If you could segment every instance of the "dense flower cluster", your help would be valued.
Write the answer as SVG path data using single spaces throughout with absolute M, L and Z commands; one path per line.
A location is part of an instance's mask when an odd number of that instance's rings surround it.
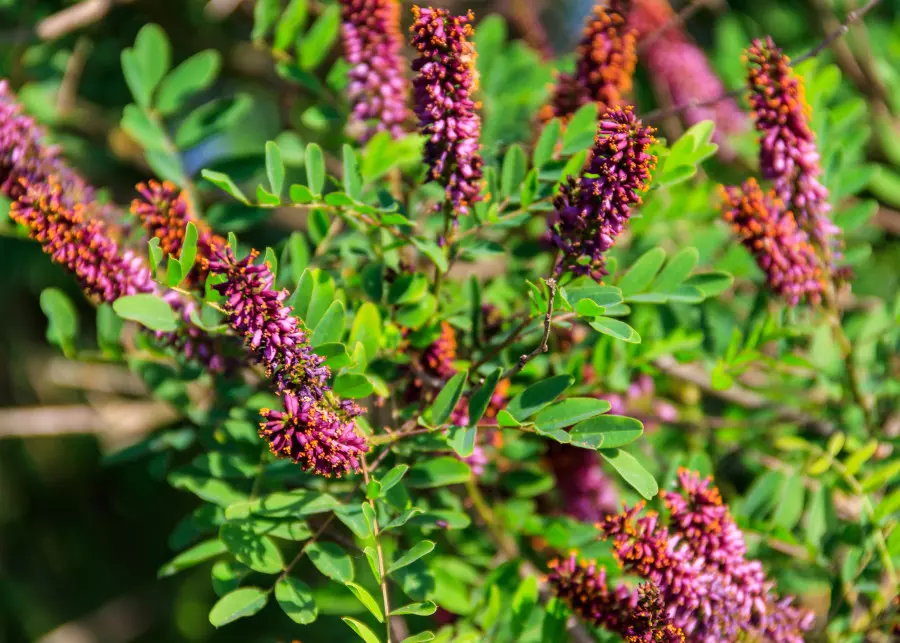
M 555 117 L 566 119 L 581 107 L 592 102 L 597 104 L 599 111 L 621 106 L 623 95 L 630 91 L 636 62 L 635 47 L 635 30 L 626 27 L 623 13 L 618 0 L 613 0 L 608 7 L 596 6 L 592 15 L 587 19 L 581 41 L 577 49 L 576 68 L 574 74 L 560 74 L 550 102 L 542 111 L 541 116 L 545 120 Z
M 818 258 L 806 232 L 800 229 L 791 211 L 786 212 L 776 196 L 764 193 L 755 179 L 748 179 L 741 188 L 729 187 L 724 189 L 724 218 L 731 224 L 743 244 L 754 256 L 758 265 L 765 273 L 769 287 L 791 305 L 795 305 L 804 297 L 815 303 L 820 300 L 824 285 L 824 279 Z
M 93 191 L 79 174 L 66 164 L 59 148 L 45 143 L 46 132 L 32 118 L 26 114 L 5 79 L 0 81 L 0 191 L 12 201 L 24 193 L 25 187 L 46 182 L 52 177 L 65 188 L 62 198 L 70 205 L 78 201 L 85 202 L 92 199 Z
M 637 30 L 639 47 L 643 39 L 645 45 L 641 49 L 641 59 L 656 83 L 675 105 L 688 105 L 707 102 L 722 96 L 725 92 L 723 83 L 711 67 L 705 54 L 673 19 L 674 13 L 668 0 L 635 0 L 628 15 L 628 25 Z M 712 120 L 715 124 L 714 140 L 721 144 L 723 140 L 723 134 L 731 134 L 743 131 L 747 128 L 747 118 L 733 99 L 722 99 L 710 105 L 690 106 L 684 112 L 684 119 L 690 125 L 706 120 Z
M 831 248 L 832 237 L 840 232 L 829 218 L 830 207 L 828 191 L 820 181 L 822 170 L 815 134 L 809 125 L 810 111 L 801 80 L 794 74 L 788 57 L 777 47 L 771 38 L 754 41 L 747 52 L 749 66 L 748 81 L 750 92 L 749 98 L 760 137 L 760 166 L 763 177 L 773 181 L 776 195 L 788 210 L 792 211 L 798 223 L 822 248 Z
M 302 398 L 322 399 L 330 373 L 327 367 L 322 365 L 324 359 L 312 351 L 306 335 L 300 327 L 299 319 L 291 314 L 292 309 L 284 303 L 288 295 L 287 290 L 274 290 L 274 275 L 267 264 L 254 264 L 259 254 L 256 250 L 238 261 L 232 249 L 225 245 L 208 263 L 209 272 L 225 276 L 225 281 L 214 286 L 215 290 L 224 297 L 223 305 L 229 324 L 244 340 L 246 346 L 254 352 L 257 361 L 264 367 L 267 377 L 273 380 L 279 392 L 290 390 Z
M 570 177 L 567 183 L 561 186 L 559 194 L 554 202 L 555 214 L 550 220 L 550 241 L 562 252 L 556 268 L 558 274 L 568 269 L 577 274 L 586 274 L 599 281 L 607 274 L 604 256 L 623 229 L 631 213 L 631 208 L 641 202 L 640 192 L 646 188 L 656 159 L 648 150 L 655 141 L 652 128 L 643 125 L 630 108 L 610 110 L 600 121 L 592 157 L 585 172 L 578 178 Z
M 358 433 L 352 420 L 342 419 L 340 414 L 328 409 L 318 401 L 306 396 L 299 397 L 291 391 L 283 394 L 284 411 L 261 409 L 260 436 L 267 439 L 273 453 L 296 461 L 305 469 L 324 476 L 339 475 L 345 472 L 359 470 L 360 458 L 367 450 L 366 440 Z
M 662 526 L 658 514 L 651 512 L 639 517 L 643 504 L 606 517 L 599 525 L 607 537 L 612 538 L 614 553 L 626 572 L 640 576 L 658 587 L 668 616 L 673 624 L 683 630 L 689 642 L 714 643 L 735 639 L 741 634 L 752 634 L 775 643 L 803 643 L 803 633 L 812 627 L 813 613 L 792 606 L 790 598 L 781 599 L 773 591 L 773 583 L 767 580 L 760 561 L 747 560 L 743 536 L 710 479 L 701 480 L 698 474 L 681 469 L 678 476 L 682 493 L 663 492 L 663 498 L 670 514 L 669 527 Z
M 407 105 L 408 87 L 404 72 L 405 64 L 401 56 L 402 41 L 400 33 L 400 0 L 342 0 L 342 35 L 346 58 L 350 66 L 348 73 L 349 82 L 347 90 L 352 107 L 352 124 L 358 131 L 358 138 L 363 142 L 379 131 L 388 131 L 393 138 L 398 138 L 404 134 L 403 125 L 409 113 Z
M 439 336 L 425 349 L 420 360 L 422 369 L 425 373 L 441 380 L 447 380 L 458 371 L 453 363 L 457 358 L 457 343 L 455 331 L 448 321 L 442 321 Z
M 165 255 L 179 256 L 185 237 L 187 222 L 193 222 L 197 229 L 197 261 L 191 275 L 191 283 L 202 283 L 206 276 L 204 259 L 211 259 L 216 249 L 223 247 L 226 243 L 224 239 L 214 234 L 206 223 L 193 215 L 186 194 L 169 181 L 160 182 L 153 180 L 146 183 L 139 183 L 136 188 L 141 197 L 132 201 L 131 211 L 138 218 L 149 235 L 160 240 L 160 248 Z
M 468 214 L 470 206 L 479 199 L 483 162 L 479 150 L 481 122 L 477 112 L 478 105 L 471 96 L 477 89 L 476 53 L 471 39 L 474 32 L 471 23 L 474 18 L 471 12 L 464 16 L 452 16 L 444 9 L 422 8 L 415 6 L 413 10 L 415 21 L 411 29 L 411 43 L 419 55 L 411 66 L 417 75 L 414 81 L 414 102 L 422 133 L 427 137 L 424 152 L 424 161 L 429 170 L 429 177 L 443 185 L 447 201 L 453 209 L 453 218 Z
M 188 359 L 196 360 L 213 372 L 225 371 L 228 365 L 214 338 L 193 323 L 190 315 L 196 306 L 172 291 L 162 294 L 143 258 L 128 249 L 120 248 L 103 221 L 86 216 L 86 204 L 79 202 L 73 204 L 65 195 L 65 187 L 51 175 L 44 183 L 28 184 L 26 179 L 20 177 L 20 196 L 10 207 L 10 218 L 28 229 L 29 236 L 39 242 L 52 259 L 72 272 L 85 293 L 97 303 L 111 303 L 120 297 L 138 294 L 161 294 L 180 318 L 182 323 L 177 331 L 156 333 L 157 338 L 165 345 L 173 346 Z
M 274 274 L 267 264 L 254 264 L 259 252 L 254 251 L 239 261 L 229 246 L 225 246 L 207 263 L 210 273 L 224 275 L 225 281 L 213 287 L 224 297 L 223 305 L 229 324 L 243 339 L 283 397 L 284 411 L 261 409 L 260 436 L 267 440 L 273 453 L 293 459 L 305 469 L 327 476 L 358 470 L 360 466 L 359 456 L 367 450 L 366 441 L 356 430 L 352 417 L 362 412 L 352 401 L 339 402 L 337 409 L 330 408 L 325 398 L 326 383 L 330 373 L 322 357 L 313 352 L 298 319 L 284 302 L 288 294 L 286 290 L 274 290 Z
M 621 584 L 612 589 L 608 587 L 605 568 L 598 568 L 596 563 L 580 563 L 573 554 L 567 559 L 551 561 L 548 581 L 555 595 L 565 601 L 578 616 L 595 627 L 602 627 L 623 637 L 627 643 L 684 643 L 685 636 L 681 629 L 672 624 L 664 609 L 659 589 L 652 583 L 641 585 L 636 592 Z

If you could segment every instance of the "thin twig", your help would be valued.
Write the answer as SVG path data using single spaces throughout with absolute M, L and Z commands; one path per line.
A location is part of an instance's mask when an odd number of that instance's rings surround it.
M 546 280 L 549 291 L 547 310 L 544 319 L 544 329 L 542 338 L 538 347 L 529 354 L 525 354 L 520 357 L 515 365 L 502 374 L 501 379 L 507 379 L 511 378 L 523 369 L 527 363 L 539 355 L 548 351 L 548 344 L 553 322 L 553 311 L 557 287 L 555 279 L 551 278 Z
M 810 50 L 795 59 L 792 64 L 795 65 L 815 57 L 825 49 L 848 32 L 852 23 L 859 21 L 881 1 L 879 0 L 870 0 L 859 10 L 849 12 L 841 25 L 831 32 L 818 44 Z M 744 86 L 729 90 L 716 98 L 703 101 L 692 100 L 670 108 L 653 110 L 644 115 L 643 120 L 649 123 L 658 122 L 672 115 L 681 113 L 689 109 L 712 106 L 724 100 L 740 97 L 745 90 Z

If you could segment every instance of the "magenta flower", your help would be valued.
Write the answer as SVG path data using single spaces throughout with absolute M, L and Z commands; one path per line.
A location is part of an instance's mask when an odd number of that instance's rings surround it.
M 724 189 L 724 219 L 730 223 L 743 244 L 754 256 L 758 265 L 766 275 L 768 286 L 791 306 L 795 305 L 804 297 L 814 303 L 819 303 L 824 286 L 824 280 L 819 260 L 806 232 L 799 228 L 791 211 L 785 211 L 778 199 L 772 194 L 764 194 L 758 183 L 752 177 L 740 187 L 728 187 Z
M 244 340 L 245 345 L 253 351 L 257 362 L 264 367 L 267 377 L 273 380 L 279 393 L 288 389 L 300 398 L 322 399 L 330 373 L 328 367 L 322 365 L 324 359 L 312 351 L 305 333 L 301 330 L 299 319 L 291 314 L 293 309 L 283 303 L 289 294 L 286 290 L 273 290 L 274 276 L 267 264 L 253 264 L 259 253 L 255 250 L 239 262 L 230 247 L 225 246 L 207 263 L 210 273 L 224 275 L 225 281 L 213 287 L 224 297 L 223 306 L 227 314 L 228 323 Z
M 627 643 L 684 643 L 685 634 L 671 623 L 665 611 L 659 590 L 653 583 L 643 584 L 635 592 L 620 584 L 612 590 L 607 584 L 606 569 L 597 567 L 596 563 L 580 563 L 573 554 L 568 559 L 551 561 L 547 580 L 554 594 L 566 602 L 579 617 L 592 625 L 621 635 Z
M 309 397 L 299 397 L 292 392 L 284 392 L 284 411 L 261 409 L 263 420 L 260 424 L 259 434 L 268 441 L 272 452 L 280 456 L 289 458 L 300 464 L 302 468 L 327 477 L 333 475 L 340 477 L 343 473 L 360 470 L 360 458 L 367 452 L 366 440 L 357 433 L 353 422 L 340 419 L 339 415 L 325 408 L 323 404 Z
M 630 91 L 636 62 L 635 47 L 636 32 L 626 27 L 620 2 L 614 1 L 607 7 L 595 6 L 593 13 L 587 18 L 582 38 L 577 50 L 576 71 L 572 74 L 560 74 L 550 102 L 541 112 L 541 116 L 545 121 L 555 117 L 566 119 L 584 105 L 593 102 L 598 105 L 598 111 L 619 107 L 623 101 L 623 95 Z
M 789 58 L 777 47 L 771 38 L 754 41 L 747 52 L 749 66 L 748 81 L 750 92 L 749 97 L 760 138 L 760 165 L 763 177 L 773 181 L 776 195 L 788 210 L 792 211 L 798 224 L 823 248 L 831 248 L 831 237 L 840 233 L 840 229 L 831 221 L 828 191 L 820 181 L 822 170 L 815 135 L 809 124 L 810 112 L 801 80 L 793 74 Z
M 614 485 L 603 471 L 599 457 L 595 451 L 551 442 L 549 452 L 549 460 L 556 484 L 563 501 L 563 511 L 568 515 L 582 522 L 594 523 L 600 520 L 607 514 L 615 511 L 618 503 L 618 496 Z
M 698 474 L 681 470 L 678 474 L 683 493 L 662 492 L 662 496 L 671 515 L 668 528 L 661 524 L 658 516 L 652 511 L 638 518 L 642 504 L 616 515 L 608 516 L 599 524 L 606 536 L 612 538 L 614 554 L 627 573 L 636 574 L 656 585 L 672 623 L 683 630 L 689 642 L 716 643 L 749 634 L 777 643 L 803 643 L 803 633 L 812 627 L 813 613 L 790 606 L 791 599 L 781 599 L 772 591 L 773 583 L 767 580 L 760 561 L 747 560 L 743 536 L 710 480 L 701 481 Z
M 170 255 L 178 257 L 182 247 L 188 222 L 193 222 L 198 231 L 197 248 L 197 261 L 191 275 L 190 282 L 195 285 L 202 284 L 206 276 L 206 263 L 204 259 L 211 259 L 216 249 L 224 247 L 226 243 L 224 239 L 213 233 L 207 224 L 193 214 L 186 194 L 169 181 L 159 182 L 151 179 L 148 183 L 139 183 L 135 188 L 142 197 L 132 200 L 131 211 L 141 222 L 150 237 L 160 239 L 160 248 L 166 256 Z
M 0 80 L 0 191 L 12 201 L 24 193 L 27 186 L 46 182 L 52 177 L 65 188 L 64 195 L 60 197 L 70 205 L 78 201 L 87 202 L 93 200 L 93 189 L 61 157 L 59 147 L 45 144 L 46 133 L 33 118 L 25 114 L 6 80 Z
M 719 97 L 725 93 L 725 87 L 711 66 L 703 50 L 694 43 L 681 27 L 671 21 L 674 15 L 668 0 L 635 0 L 628 16 L 628 25 L 638 30 L 638 47 L 643 39 L 649 37 L 642 49 L 641 58 L 656 83 L 675 105 L 687 105 L 706 102 Z M 714 140 L 718 143 L 723 143 L 723 135 L 739 133 L 747 129 L 748 119 L 734 100 L 724 99 L 703 107 L 690 107 L 683 112 L 685 121 L 689 126 L 705 120 L 712 120 L 715 124 Z M 663 33 L 658 31 L 668 25 Z
M 404 72 L 405 63 L 401 55 L 402 43 L 400 32 L 400 8 L 398 0 L 342 0 L 342 34 L 347 61 L 350 65 L 348 93 L 352 108 L 352 126 L 359 133 L 357 138 L 364 142 L 377 132 L 386 131 L 394 138 L 400 138 L 404 133 L 403 125 L 409 114 L 407 105 L 408 95 L 408 85 Z
M 623 229 L 631 213 L 632 207 L 641 203 L 640 192 L 647 187 L 656 158 L 647 151 L 655 141 L 652 127 L 645 127 L 629 108 L 610 110 L 600 121 L 592 157 L 585 172 L 578 178 L 570 177 L 562 187 L 554 203 L 555 213 L 549 221 L 551 243 L 562 252 L 555 268 L 558 274 L 568 270 L 580 275 L 586 274 L 599 281 L 607 274 L 604 256 Z
M 445 9 L 421 8 L 416 5 L 413 9 L 415 21 L 411 29 L 411 43 L 419 55 L 411 66 L 417 74 L 413 84 L 415 109 L 422 133 L 427 137 L 424 153 L 424 161 L 429 170 L 429 178 L 440 183 L 443 187 L 454 218 L 468 214 L 470 206 L 479 199 L 483 162 L 479 152 L 479 142 L 481 123 L 476 110 L 479 105 L 471 98 L 477 88 L 476 53 L 471 39 L 474 32 L 470 23 L 475 18 L 471 12 L 464 16 L 451 16 Z
M 196 305 L 173 291 L 162 292 L 161 288 L 153 281 L 151 272 L 141 256 L 128 249 L 120 247 L 110 234 L 105 223 L 85 216 L 85 205 L 81 203 L 70 204 L 64 196 L 64 187 L 52 176 L 44 183 L 30 185 L 21 177 L 21 195 L 10 207 L 10 218 L 28 229 L 29 236 L 39 242 L 54 262 L 58 263 L 74 274 L 77 281 L 86 294 L 97 303 L 110 303 L 123 296 L 138 294 L 156 294 L 162 296 L 172 307 L 181 320 L 178 330 L 171 332 L 157 332 L 156 337 L 163 345 L 172 346 L 186 358 L 203 364 L 213 373 L 227 370 L 229 363 L 223 355 L 216 339 L 194 324 L 190 316 Z

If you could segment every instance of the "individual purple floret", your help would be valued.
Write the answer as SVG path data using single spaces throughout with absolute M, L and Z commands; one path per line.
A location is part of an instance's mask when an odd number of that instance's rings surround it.
M 776 643 L 803 643 L 803 633 L 812 627 L 813 613 L 790 606 L 790 599 L 781 599 L 772 590 L 774 583 L 768 581 L 759 561 L 747 560 L 743 536 L 731 517 L 718 491 L 709 480 L 701 480 L 698 474 L 681 469 L 678 475 L 683 493 L 661 492 L 670 514 L 669 528 L 663 526 L 658 515 L 650 511 L 639 517 L 643 504 L 606 517 L 599 525 L 606 536 L 612 538 L 614 554 L 627 573 L 637 575 L 656 585 L 673 624 L 684 631 L 687 641 L 694 643 L 717 643 L 734 640 L 740 635 L 751 635 Z
M 367 450 L 366 440 L 358 434 L 352 421 L 343 420 L 335 413 L 325 408 L 320 402 L 308 397 L 299 397 L 290 391 L 283 395 L 284 411 L 265 409 L 260 412 L 264 421 L 260 423 L 259 435 L 268 441 L 273 453 L 295 460 L 305 470 L 328 477 L 334 475 L 338 477 L 347 472 L 356 471 L 360 468 L 360 458 Z
M 401 55 L 402 43 L 400 32 L 400 6 L 398 0 L 341 0 L 342 12 L 342 34 L 347 62 L 350 66 L 348 92 L 352 108 L 352 127 L 359 141 L 366 141 L 377 132 L 386 131 L 395 139 L 405 134 L 403 125 L 408 116 L 408 85 L 405 75 L 405 62 Z
M 798 223 L 823 248 L 831 248 L 834 244 L 832 238 L 840 233 L 840 229 L 831 221 L 829 214 L 831 209 L 828 191 L 820 181 L 822 170 L 815 134 L 809 125 L 810 113 L 802 82 L 794 73 L 790 65 L 790 59 L 776 46 L 772 37 L 754 40 L 747 52 L 748 66 L 749 97 L 760 139 L 760 166 L 763 177 L 774 181 L 775 193 L 788 210 L 792 211 Z
M 558 274 L 568 270 L 580 275 L 588 275 L 599 281 L 607 274 L 604 256 L 623 229 L 630 215 L 632 207 L 641 203 L 640 192 L 646 188 L 656 160 L 647 150 L 655 141 L 652 127 L 645 127 L 629 108 L 609 110 L 600 121 L 592 157 L 585 172 L 577 179 L 570 176 L 554 202 L 555 213 L 549 222 L 551 243 L 562 252 L 555 268 Z
M 59 147 L 45 144 L 46 133 L 33 118 L 25 114 L 6 80 L 0 80 L 0 192 L 13 201 L 25 192 L 25 186 L 48 182 L 51 176 L 65 187 L 64 199 L 69 205 L 79 201 L 86 202 L 93 199 L 93 191 L 79 174 L 74 171 L 61 157 Z
M 789 305 L 794 306 L 804 297 L 814 304 L 820 301 L 825 282 L 819 260 L 806 232 L 799 228 L 791 211 L 786 211 L 774 195 L 764 193 L 758 183 L 752 177 L 740 187 L 724 187 L 724 219 L 730 223 L 743 244 L 754 256 L 759 267 L 765 272 L 768 286 L 775 293 L 784 298 Z
M 290 390 L 300 398 L 322 399 L 330 369 L 322 365 L 324 358 L 313 352 L 297 318 L 291 314 L 292 309 L 283 303 L 288 295 L 287 290 L 274 290 L 274 275 L 267 264 L 253 264 L 259 253 L 255 250 L 242 260 L 237 260 L 232 249 L 226 246 L 215 254 L 208 266 L 210 273 L 224 275 L 225 281 L 213 286 L 224 298 L 223 306 L 227 314 L 229 325 L 244 339 L 245 345 L 253 351 L 257 361 L 264 367 L 267 377 L 273 380 L 278 391 Z
M 419 54 L 412 67 L 417 74 L 413 84 L 415 109 L 422 133 L 427 137 L 424 153 L 424 161 L 429 170 L 429 177 L 442 185 L 454 219 L 469 212 L 469 208 L 479 199 L 482 176 L 482 159 L 479 152 L 480 118 L 477 113 L 478 105 L 471 96 L 477 88 L 476 53 L 471 39 L 474 32 L 470 23 L 475 18 L 471 12 L 464 16 L 452 16 L 444 9 L 422 8 L 415 6 L 413 10 L 415 21 L 411 29 L 411 44 Z

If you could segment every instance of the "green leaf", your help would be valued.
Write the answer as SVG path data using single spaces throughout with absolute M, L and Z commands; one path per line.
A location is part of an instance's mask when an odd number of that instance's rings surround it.
M 771 520 L 772 524 L 790 531 L 796 526 L 803 514 L 805 497 L 805 489 L 801 474 L 795 474 L 786 478 L 782 487 L 778 502 Z
M 201 176 L 208 181 L 240 201 L 246 205 L 250 205 L 250 202 L 241 190 L 227 174 L 206 169 L 201 170 Z
M 175 144 L 182 149 L 187 149 L 219 133 L 233 128 L 238 125 L 239 121 L 251 111 L 252 105 L 252 98 L 247 94 L 239 94 L 232 97 L 218 98 L 204 104 L 192 111 L 179 126 L 175 135 Z
M 354 151 L 350 145 L 344 144 L 342 149 L 343 159 L 343 183 L 346 193 L 352 198 L 356 200 L 360 199 L 362 195 L 362 179 L 359 169 L 359 164 Z
M 195 263 L 197 251 L 198 231 L 195 224 L 189 220 L 186 227 L 185 234 L 179 257 L 182 273 L 185 278 L 189 274 Z
M 567 389 L 575 380 L 569 375 L 557 375 L 536 383 L 530 386 L 510 400 L 505 410 L 516 420 L 521 422 L 548 405 Z
M 177 327 L 175 314 L 168 303 L 158 296 L 150 294 L 139 294 L 121 297 L 113 302 L 113 308 L 118 315 L 124 319 L 137 322 L 152 330 L 166 332 L 174 331 Z
M 342 619 L 357 635 L 367 643 L 381 643 L 379 639 L 370 628 L 363 623 L 355 619 L 348 617 L 342 617 Z
M 643 254 L 620 280 L 618 286 L 626 299 L 631 295 L 639 293 L 649 286 L 665 260 L 666 254 L 662 248 L 656 247 Z
M 391 616 L 400 615 L 406 615 L 429 616 L 435 613 L 437 609 L 437 605 L 430 601 L 425 601 L 427 602 L 415 603 L 406 605 L 393 610 L 390 613 Z
M 284 563 L 280 551 L 271 539 L 266 536 L 257 534 L 243 525 L 228 523 L 220 527 L 220 537 L 230 552 L 235 555 L 238 561 L 246 565 L 255 571 L 267 574 L 275 574 L 283 571 Z
M 417 249 L 430 259 L 435 265 L 441 273 L 445 273 L 450 268 L 444 250 L 433 241 L 420 239 L 413 237 L 413 243 Z
M 303 70 L 309 71 L 317 67 L 327 55 L 338 34 L 340 23 L 340 6 L 336 4 L 326 5 L 322 12 L 298 44 L 298 50 L 300 65 Z
M 584 301 L 591 301 L 599 308 L 607 308 L 622 303 L 623 299 L 621 291 L 617 288 L 598 284 L 589 278 L 576 280 L 561 290 L 565 300 L 577 311 L 580 303 Z
M 281 0 L 256 0 L 254 7 L 254 21 L 251 38 L 254 42 L 265 38 L 274 25 L 279 16 L 281 9 Z
M 449 432 L 448 443 L 460 457 L 465 458 L 471 456 L 474 451 L 476 435 L 476 429 L 473 425 L 468 427 L 452 427 Z
M 876 523 L 881 523 L 884 519 L 897 514 L 900 510 L 900 487 L 886 494 L 876 507 L 874 513 L 874 519 Z
M 641 337 L 633 328 L 624 322 L 608 317 L 598 317 L 590 321 L 589 325 L 596 330 L 601 333 L 629 343 L 633 343 L 637 344 L 641 343 Z
M 290 0 L 282 15 L 276 27 L 273 48 L 276 51 L 284 51 L 296 41 L 298 33 L 305 23 L 308 11 L 308 0 Z
M 609 415 L 603 415 L 580 422 L 569 433 L 572 445 L 590 449 L 607 449 L 620 447 L 633 441 L 643 434 L 643 424 L 636 419 L 623 416 Z
M 532 160 L 533 166 L 538 169 L 542 168 L 553 156 L 554 149 L 559 138 L 562 129 L 560 119 L 554 118 L 545 125 L 538 141 L 534 148 Z
M 433 632 L 429 631 L 426 631 L 406 638 L 400 643 L 425 643 L 429 641 L 435 640 L 435 636 Z
M 685 283 L 685 285 L 694 287 L 701 291 L 705 297 L 710 298 L 718 295 L 730 288 L 734 280 L 733 276 L 728 273 L 719 271 L 692 275 Z
M 156 97 L 155 107 L 162 115 L 171 115 L 184 105 L 188 98 L 212 85 L 218 75 L 221 64 L 221 57 L 218 51 L 211 49 L 207 49 L 192 56 L 179 65 L 163 79 Z
M 146 78 L 138 58 L 132 48 L 127 48 L 122 51 L 120 59 L 124 78 L 131 94 L 134 98 L 137 104 L 144 108 L 149 107 L 153 88 Z
M 267 176 L 272 193 L 280 197 L 282 191 L 285 174 L 285 169 L 280 149 L 278 145 L 273 141 L 268 141 L 265 146 L 265 155 Z
M 354 572 L 352 560 L 348 554 L 338 545 L 330 542 L 317 542 L 307 546 L 307 555 L 310 560 L 321 573 L 327 577 L 342 583 L 347 583 L 353 580 Z
M 468 406 L 469 426 L 475 426 L 480 421 L 490 404 L 492 397 L 502 375 L 503 369 L 499 367 L 486 377 L 483 385 L 471 395 Z
M 140 67 L 143 81 L 146 83 L 148 91 L 152 93 L 169 70 L 171 62 L 171 46 L 165 33 L 159 25 L 151 23 L 143 26 L 137 34 L 133 49 L 137 61 Z
M 699 261 L 699 254 L 696 248 L 688 247 L 677 253 L 668 263 L 656 279 L 653 285 L 653 290 L 657 292 L 662 292 L 666 293 L 671 292 L 685 281 Z
M 377 354 L 381 337 L 381 317 L 377 306 L 370 302 L 365 302 L 356 312 L 348 342 L 349 346 L 355 346 L 358 341 L 364 348 L 369 361 L 374 360 Z
M 653 476 L 631 455 L 624 451 L 617 449 L 610 452 L 600 451 L 601 457 L 612 466 L 621 476 L 627 482 L 649 501 L 658 493 L 658 486 Z
M 464 371 L 453 376 L 442 389 L 435 399 L 431 407 L 431 419 L 434 426 L 443 426 L 457 405 L 461 397 L 468 375 L 468 371 Z
M 74 351 L 74 340 L 78 332 L 78 316 L 74 305 L 65 293 L 57 288 L 50 287 L 43 290 L 40 296 L 40 307 L 48 319 L 47 336 L 48 340 L 58 345 L 67 355 Z
M 312 143 L 307 146 L 306 153 L 306 163 L 307 185 L 313 194 L 321 194 L 324 187 L 325 179 L 325 169 L 324 156 L 321 148 L 318 144 Z
M 129 104 L 124 107 L 121 122 L 122 129 L 146 150 L 154 150 L 163 149 L 165 145 L 166 133 L 157 122 L 149 119 L 146 114 L 134 105 Z
M 226 545 L 219 539 L 211 539 L 200 543 L 179 554 L 160 568 L 158 572 L 158 578 L 162 578 L 167 577 L 206 561 L 226 551 Z
M 230 592 L 217 601 L 209 613 L 209 622 L 216 627 L 220 627 L 239 619 L 258 613 L 268 603 L 269 592 L 257 587 L 243 587 Z
M 383 612 L 378 603 L 366 589 L 359 585 L 353 582 L 347 582 L 346 586 L 357 598 L 376 618 L 380 622 L 384 622 Z
M 310 203 L 316 200 L 315 196 L 307 186 L 299 184 L 292 184 L 289 189 L 289 194 L 291 201 L 297 204 L 305 204 Z
M 518 639 L 524 631 L 526 625 L 538 601 L 538 587 L 537 578 L 530 574 L 525 580 L 520 583 L 512 601 L 512 617 L 510 625 L 514 639 Z
M 395 466 L 385 474 L 383 478 L 380 481 L 381 487 L 380 492 L 382 496 L 397 484 L 398 484 L 409 469 L 408 465 L 401 464 Z
M 96 324 L 97 328 L 97 338 L 98 344 L 104 352 L 114 351 L 119 348 L 121 333 L 124 323 L 121 317 L 116 314 L 111 305 L 104 303 L 98 307 Z
M 314 622 L 318 615 L 317 607 L 310 587 L 302 581 L 289 575 L 279 579 L 275 586 L 275 598 L 287 616 L 297 623 L 305 625 Z
M 401 556 L 387 569 L 386 574 L 390 575 L 396 571 L 414 562 L 431 552 L 435 546 L 434 542 L 428 540 L 424 540 L 419 542 Z
M 541 643 L 557 643 L 566 639 L 566 626 L 569 615 L 568 609 L 565 603 L 556 597 L 551 597 L 547 604 L 541 630 Z
M 520 145 L 514 144 L 508 149 L 503 162 L 501 177 L 501 196 L 507 198 L 518 192 L 527 171 L 527 161 L 523 150 Z
M 442 456 L 418 463 L 409 471 L 408 486 L 415 488 L 430 488 L 462 483 L 468 480 L 472 476 L 469 466 L 465 463 L 452 456 Z
M 567 398 L 539 412 L 535 419 L 536 428 L 544 432 L 548 432 L 567 427 L 601 414 L 606 413 L 612 407 L 608 401 L 594 398 Z
M 356 373 L 344 373 L 335 378 L 333 386 L 333 391 L 337 396 L 355 399 L 364 398 L 371 394 L 373 390 L 373 385 L 364 375 Z
M 310 340 L 312 346 L 315 347 L 322 344 L 339 342 L 343 334 L 344 329 L 345 311 L 343 303 L 338 300 L 331 304 L 316 325 Z
M 597 109 L 595 103 L 589 103 L 579 109 L 568 122 L 563 134 L 562 147 L 562 155 L 567 156 L 589 148 L 593 142 L 596 133 Z

